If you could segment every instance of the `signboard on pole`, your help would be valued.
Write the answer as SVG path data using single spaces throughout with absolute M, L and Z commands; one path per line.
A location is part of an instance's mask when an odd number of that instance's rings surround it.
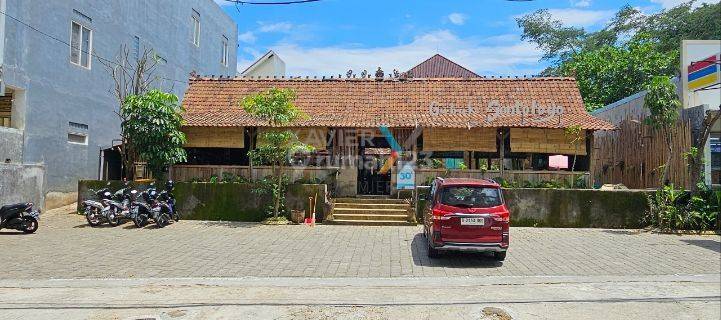
M 415 173 L 414 166 L 410 161 L 405 163 L 399 163 L 400 170 L 398 170 L 396 181 L 396 190 L 407 190 L 415 188 Z
M 681 97 L 683 102 L 684 108 L 689 108 L 701 105 L 707 105 L 712 108 L 715 108 L 721 100 L 721 65 L 721 40 L 683 40 L 681 48 Z

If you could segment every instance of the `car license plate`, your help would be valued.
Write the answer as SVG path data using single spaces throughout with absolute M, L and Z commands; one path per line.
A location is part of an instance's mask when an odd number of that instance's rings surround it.
M 484 224 L 484 218 L 479 218 L 461 218 L 461 225 L 479 226 L 483 226 Z

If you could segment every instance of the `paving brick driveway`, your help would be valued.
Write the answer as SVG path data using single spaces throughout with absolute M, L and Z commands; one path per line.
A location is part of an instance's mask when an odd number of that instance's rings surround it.
M 296 226 L 265 226 L 253 224 L 189 221 L 182 221 L 163 229 L 148 227 L 138 230 L 130 223 L 114 228 L 89 228 L 82 216 L 53 212 L 42 217 L 40 230 L 34 235 L 16 234 L 7 230 L 0 231 L 0 279 L 194 277 L 288 276 L 293 277 L 344 277 L 509 276 L 659 275 L 664 274 L 709 274 L 721 272 L 721 244 L 719 236 L 683 236 L 650 234 L 624 230 L 511 228 L 511 247 L 506 262 L 498 263 L 486 256 L 475 254 L 450 254 L 440 259 L 428 259 L 420 227 Z

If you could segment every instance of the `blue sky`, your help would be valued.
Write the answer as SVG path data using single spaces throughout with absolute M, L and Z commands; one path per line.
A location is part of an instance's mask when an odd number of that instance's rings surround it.
M 543 8 L 549 9 L 554 16 L 570 25 L 580 26 L 590 30 L 597 29 L 610 19 L 617 10 L 627 3 L 648 13 L 679 4 L 682 0 L 538 0 L 530 2 L 512 2 L 501 0 L 327 0 L 307 4 L 266 6 L 258 5 L 234 5 L 221 0 L 215 0 L 237 22 L 239 33 L 238 67 L 241 71 L 268 50 L 273 49 L 286 63 L 287 75 L 315 76 L 345 74 L 349 68 L 359 74 L 363 70 L 373 71 L 379 66 L 388 72 L 394 69 L 405 71 L 437 52 L 482 75 L 514 75 L 535 74 L 547 65 L 539 60 L 541 53 L 531 44 L 521 41 L 520 31 L 515 22 L 515 17 Z

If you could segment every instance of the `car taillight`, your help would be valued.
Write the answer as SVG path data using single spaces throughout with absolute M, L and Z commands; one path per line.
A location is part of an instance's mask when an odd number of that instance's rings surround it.
M 445 211 L 437 208 L 432 210 L 432 214 L 433 220 L 448 220 L 451 218 L 449 217 L 445 217 L 445 215 L 450 213 L 452 212 Z
M 494 220 L 494 221 L 501 222 L 509 222 L 510 218 L 510 215 L 508 211 L 497 214 L 493 214 L 492 216 Z

